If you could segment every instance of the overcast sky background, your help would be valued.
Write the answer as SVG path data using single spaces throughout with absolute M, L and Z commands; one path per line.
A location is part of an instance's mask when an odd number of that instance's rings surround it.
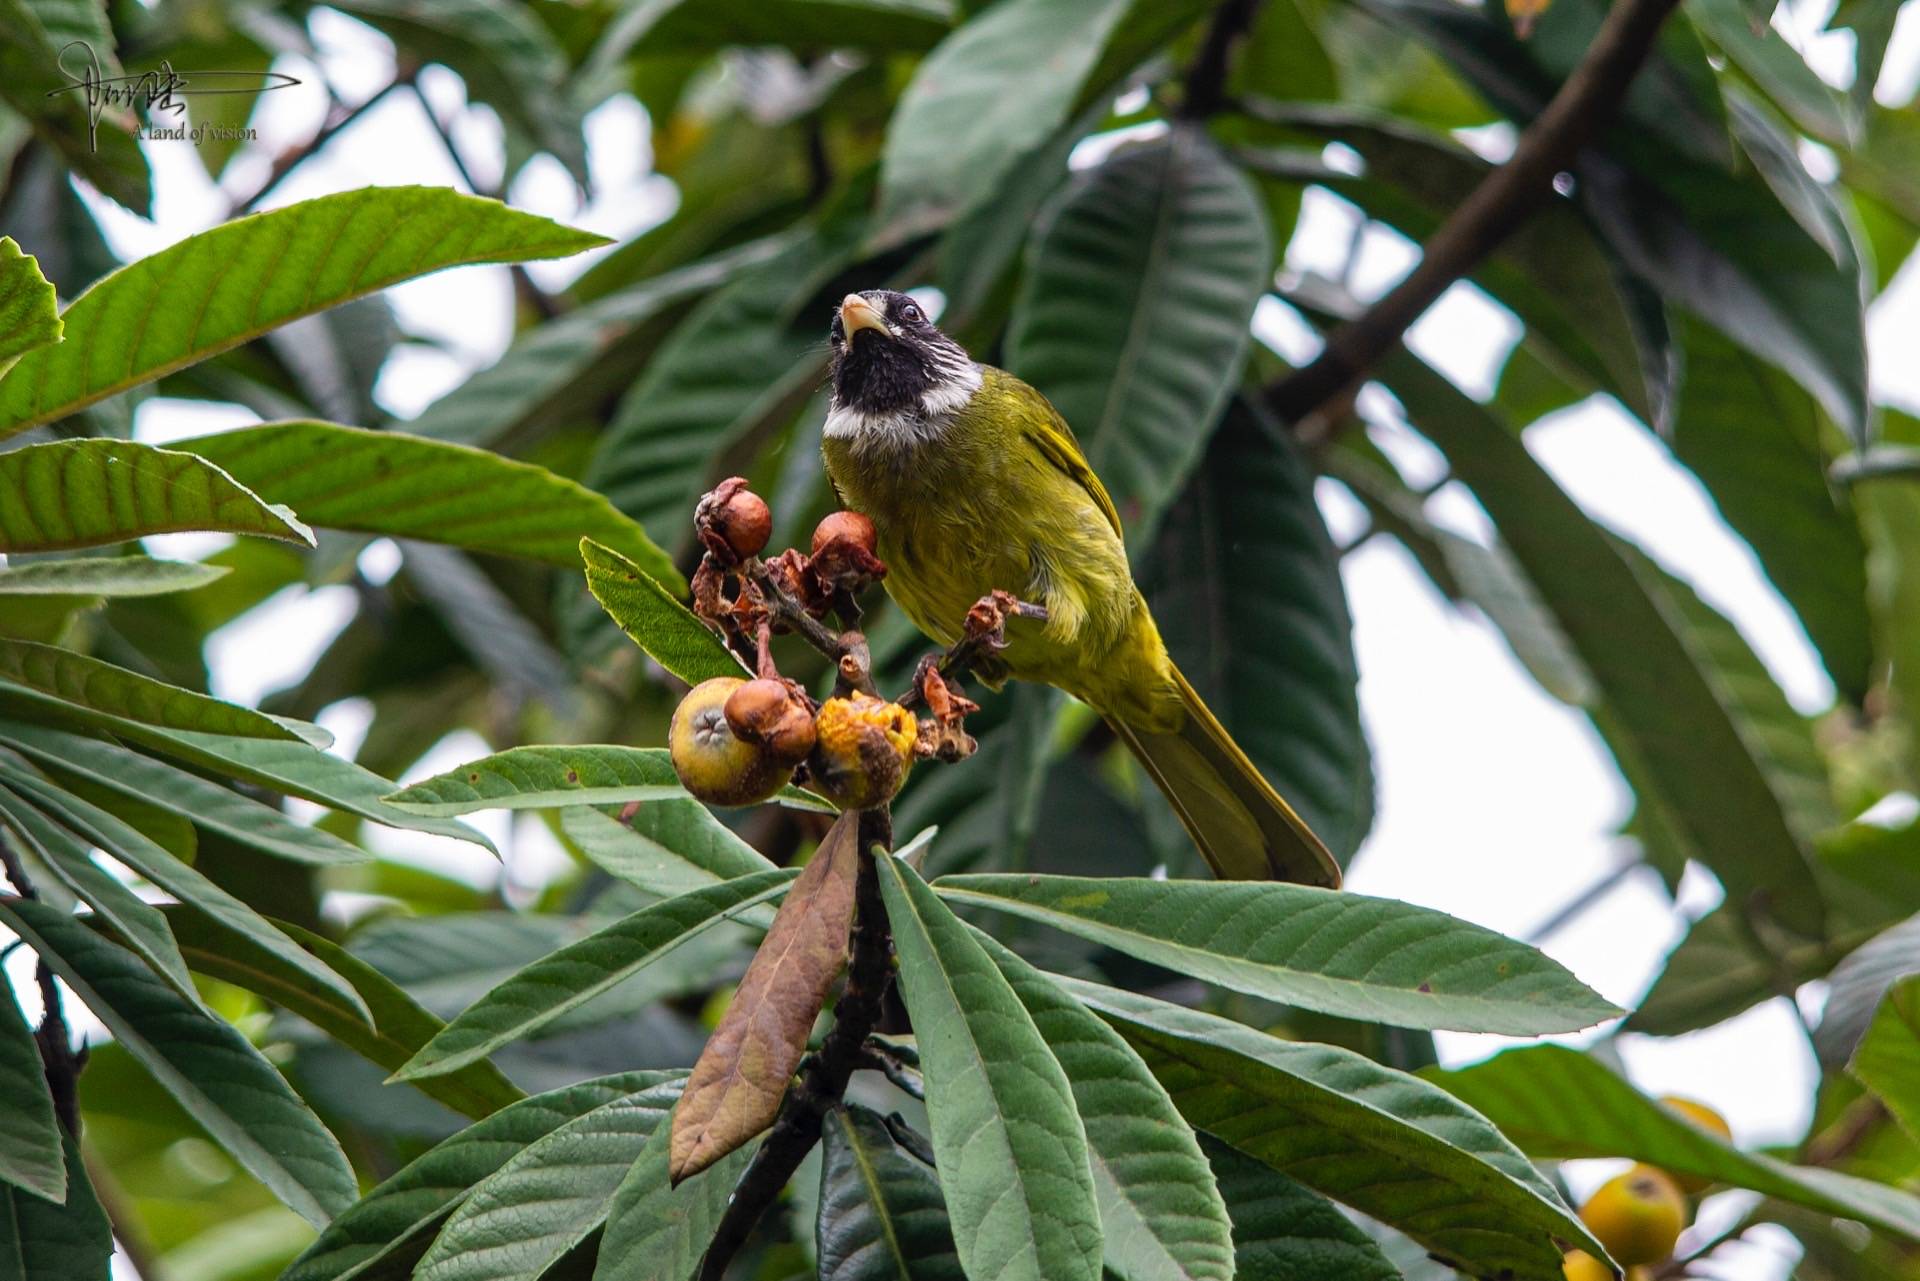
M 1372 539 L 1343 563 L 1361 675 L 1361 703 L 1378 773 L 1378 820 L 1347 881 L 1350 890 L 1406 898 L 1524 938 L 1615 865 L 1631 798 L 1587 720 L 1540 692 L 1488 624 L 1450 608 L 1396 544 Z M 1801 711 L 1821 711 L 1834 694 L 1802 631 L 1698 486 L 1651 436 L 1609 401 L 1596 398 L 1532 427 L 1525 443 L 1589 513 L 1639 544 L 1734 619 Z M 310 23 L 321 66 L 290 58 L 275 65 L 306 83 L 262 97 L 254 119 L 264 145 L 236 161 L 216 188 L 185 142 L 146 142 L 157 182 L 151 223 L 97 198 L 91 202 L 122 257 L 146 255 L 222 220 L 233 198 L 262 180 L 267 157 L 312 135 L 326 111 L 321 72 L 351 104 L 382 88 L 393 76 L 392 45 L 363 25 L 324 9 Z M 1710 1030 L 1670 1041 L 1624 1036 L 1618 1047 L 1640 1087 L 1704 1099 L 1727 1115 L 1742 1144 L 1793 1142 L 1805 1131 L 1815 1066 L 1792 1009 L 1778 1000 Z M 383 407 L 408 417 L 499 356 L 511 338 L 512 296 L 504 268 L 453 269 L 388 291 L 406 331 L 434 340 L 396 351 L 376 391 Z M 1633 1004 L 1686 924 L 1719 900 L 1712 878 L 1689 872 L 1675 910 L 1650 872 L 1636 872 L 1575 920 L 1541 940 L 1544 948 L 1615 1003 Z M 650 173 L 645 112 L 622 97 L 587 120 L 596 200 L 581 208 L 561 167 L 544 157 L 523 171 L 508 194 L 512 203 L 624 241 L 670 214 L 673 184 Z M 290 589 L 213 637 L 210 653 L 217 694 L 248 703 L 300 675 L 352 614 L 349 588 Z M 266 207 L 369 184 L 462 184 L 414 98 L 391 94 L 277 188 Z M 1409 344 L 1471 393 L 1484 396 L 1519 330 L 1512 317 L 1472 286 L 1456 285 L 1410 333 Z M 1879 399 L 1920 412 L 1920 269 L 1911 261 L 1870 318 L 1874 384 Z M 498 180 L 500 129 L 486 107 L 468 107 L 458 78 L 430 67 L 419 81 L 482 184 Z M 1286 267 L 1342 274 L 1357 210 L 1324 192 L 1309 192 Z M 476 816 L 503 851 L 513 883 L 538 886 L 568 859 L 535 817 Z M 383 851 L 488 885 L 501 869 L 474 846 L 369 826 L 370 842 Z M 1842 88 L 1851 76 L 1851 34 L 1818 34 L 1832 0 L 1811 0 L 1776 13 L 1775 26 Z M 254 420 L 248 411 L 156 399 L 140 409 L 137 438 L 155 444 Z M 1418 249 L 1394 232 L 1370 228 L 1350 282 L 1364 298 L 1383 292 L 1413 265 Z M 1438 454 L 1396 420 L 1386 396 L 1363 398 L 1373 433 L 1419 481 L 1442 473 Z M 1904 10 L 1877 96 L 1904 103 L 1920 81 L 1920 5 Z M 1725 1259 L 1717 1274 L 1756 1281 L 1787 1275 L 1791 1242 L 1762 1234 L 1759 1246 Z M 1289 358 L 1306 358 L 1317 344 L 1294 315 L 1270 300 L 1258 319 L 1264 334 Z M 1433 518 L 1470 537 L 1488 528 L 1476 503 L 1453 486 L 1431 500 Z M 1337 541 L 1363 527 L 1355 504 L 1335 483 L 1321 482 L 1320 501 Z M 423 777 L 487 751 L 476 735 L 447 738 L 408 777 Z M 349 753 L 366 730 L 367 707 L 349 700 L 320 717 Z M 1502 1038 L 1438 1034 L 1448 1063 L 1473 1061 L 1506 1043 Z M 158 554 L 201 556 L 225 540 L 188 534 L 147 541 Z M 596 259 L 589 255 L 530 267 L 542 285 L 561 287 Z M 361 566 L 375 580 L 393 573 L 399 553 L 383 541 L 368 549 Z M 1712 1232 L 1739 1209 L 1741 1193 L 1711 1202 L 1696 1231 Z M 1569 1172 L 1581 1192 L 1618 1165 L 1594 1162 Z M 1503 128 L 1470 140 L 1496 158 L 1512 143 Z M 1075 157 L 1089 164 L 1107 148 L 1096 141 Z M 1831 160 L 1813 150 L 1806 160 L 1818 174 Z

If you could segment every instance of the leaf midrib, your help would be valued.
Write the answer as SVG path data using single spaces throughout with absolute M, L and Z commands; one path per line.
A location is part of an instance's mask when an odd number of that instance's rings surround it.
M 12 423 L 0 424 L 0 440 L 70 415 L 121 392 L 154 381 L 242 345 L 288 323 L 365 296 L 412 277 L 410 272 L 381 278 L 376 282 L 321 304 L 312 306 L 311 292 L 301 308 L 264 325 L 254 325 L 228 340 L 206 347 L 191 349 L 175 359 L 114 379 L 109 385 Z M 515 259 L 550 254 L 565 248 L 569 240 L 558 239 L 531 241 L 515 249 Z M 498 254 L 467 254 L 447 260 L 440 269 L 499 261 Z M 62 313 L 63 326 L 67 315 L 85 301 L 85 293 Z M 41 387 L 50 365 L 43 364 Z
M 993 1076 L 987 1071 L 986 1060 L 945 967 L 939 963 L 937 947 L 904 876 L 891 864 L 892 854 L 886 857 L 895 883 L 901 889 L 901 898 L 917 926 L 934 961 L 933 968 L 953 1010 L 959 1014 L 958 1024 L 971 1051 L 974 1065 L 994 1102 L 992 1126 L 999 1135 L 1012 1172 L 1007 1191 L 1018 1185 L 1021 1189 L 1019 1204 L 1030 1235 L 1033 1222 L 1032 1204 L 1013 1154 L 1013 1148 Z M 1038 1240 L 1030 1240 L 1028 1248 L 1034 1251 L 1037 1263 Z
M 1367 998 L 1367 1003 L 1377 1009 L 1393 1004 L 1375 994 L 1383 992 L 1397 998 L 1408 998 L 1418 1005 L 1468 1004 L 1497 1013 L 1552 1008 L 1491 999 L 1483 994 L 1421 993 L 1413 989 L 1372 984 L 1362 979 L 1338 977 L 1230 955 L 1147 934 L 1133 928 L 1110 925 L 1044 905 L 970 889 L 936 884 L 934 888 L 943 897 L 960 898 L 972 904 L 1032 917 L 1068 933 L 1085 938 L 1081 931 L 1055 922 L 1064 920 L 1084 925 L 1089 929 L 1144 939 L 1155 947 L 1162 947 L 1185 956 L 1203 957 L 1228 970 L 1243 966 L 1271 972 L 1286 979 L 1321 985 L 1337 992 L 1354 992 Z M 1604 1021 L 1605 1015 L 1593 1021 Z

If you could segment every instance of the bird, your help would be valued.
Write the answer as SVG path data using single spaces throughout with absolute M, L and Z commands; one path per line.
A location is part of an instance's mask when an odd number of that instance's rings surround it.
M 821 443 L 826 469 L 842 504 L 873 521 L 888 593 L 920 631 L 946 646 L 958 641 L 971 606 L 996 589 L 1044 609 L 1044 617 L 1009 617 L 1004 648 L 972 670 L 991 689 L 1011 678 L 1056 686 L 1101 714 L 1159 787 L 1215 874 L 1222 879 L 1275 879 L 1337 889 L 1341 870 L 1321 840 L 1263 776 L 1174 664 L 1129 566 L 1118 512 L 1064 419 L 1038 390 L 1006 371 L 977 362 L 906 293 L 883 289 L 846 294 L 830 324 L 830 390 Z

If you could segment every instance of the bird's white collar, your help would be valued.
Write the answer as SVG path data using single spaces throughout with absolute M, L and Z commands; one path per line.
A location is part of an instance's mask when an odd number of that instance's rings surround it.
M 971 365 L 923 393 L 918 410 L 873 413 L 849 406 L 836 406 L 831 409 L 823 428 L 825 437 L 875 444 L 889 440 L 904 444 L 920 443 L 937 438 L 950 426 L 954 415 L 967 404 L 982 385 L 983 379 L 978 366 Z

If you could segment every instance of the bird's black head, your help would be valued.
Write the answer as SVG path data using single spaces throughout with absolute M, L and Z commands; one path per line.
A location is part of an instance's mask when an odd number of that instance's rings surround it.
M 833 407 L 877 418 L 930 413 L 942 408 L 958 408 L 978 385 L 978 374 L 965 350 L 935 327 L 916 300 L 903 293 L 887 290 L 872 290 L 845 296 L 831 323 Z

